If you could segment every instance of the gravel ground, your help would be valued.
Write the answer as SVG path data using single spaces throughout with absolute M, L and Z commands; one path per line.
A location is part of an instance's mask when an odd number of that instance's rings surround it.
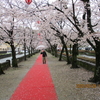
M 48 54 L 48 63 L 50 71 L 52 76 L 53 82 L 54 83 L 58 98 L 58 100 L 100 100 L 100 86 L 98 86 L 94 87 L 95 86 L 95 84 L 91 83 L 88 82 L 88 79 L 92 77 L 93 77 L 93 73 L 82 68 L 72 69 L 69 67 L 72 65 L 67 65 L 67 62 L 63 61 L 58 61 L 58 58 L 53 57 L 52 55 Z M 33 65 L 35 61 L 38 56 L 38 54 L 35 55 L 30 58 L 26 60 L 28 61 L 24 61 L 20 63 L 19 64 L 19 68 L 10 68 L 5 71 L 6 74 L 4 75 L 0 75 L 0 100 L 9 100 L 9 99 L 18 85 L 21 81 L 32 66 Z M 93 87 L 89 88 L 90 84 L 92 85 Z M 83 89 L 83 85 L 85 86 Z
M 58 61 L 58 58 L 56 58 L 51 55 L 49 55 L 48 60 L 49 67 L 50 69 L 54 84 L 55 84 L 56 91 L 58 96 L 58 100 L 100 100 L 100 84 L 98 87 L 94 84 L 89 82 L 88 81 L 89 78 L 93 77 L 93 73 L 82 68 L 73 69 L 69 68 L 71 67 L 71 65 L 67 65 L 67 62 L 63 61 Z
M 20 66 L 17 68 L 10 68 L 4 71 L 6 73 L 4 75 L 0 75 L 0 100 L 9 100 L 9 99 L 14 92 L 15 90 L 18 86 L 21 81 L 32 66 L 33 65 L 35 61 L 38 56 L 38 54 L 37 54 L 33 56 L 32 57 L 27 59 L 27 61 L 20 62 L 18 65 Z

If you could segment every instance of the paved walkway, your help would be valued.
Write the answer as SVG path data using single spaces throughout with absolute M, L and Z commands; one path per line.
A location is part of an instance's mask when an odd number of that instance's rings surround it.
M 58 60 L 59 59 L 52 56 L 53 55 L 48 54 L 48 62 L 49 68 L 53 81 L 56 91 L 58 98 L 58 100 L 100 100 L 100 86 L 96 86 L 95 84 L 91 83 L 88 82 L 88 79 L 92 77 L 93 77 L 93 73 L 86 70 L 82 68 L 74 69 L 70 69 L 71 65 L 67 65 L 67 62 L 63 61 L 59 62 Z M 9 99 L 14 92 L 18 85 L 26 74 L 30 69 L 34 63 L 39 54 L 37 54 L 35 55 L 27 60 L 27 61 L 19 63 L 19 68 L 15 69 L 11 68 L 5 71 L 6 74 L 0 76 L 0 100 L 9 100 Z
M 48 64 L 43 64 L 42 61 L 42 55 L 39 55 L 39 56 L 36 61 L 34 65 L 32 67 L 28 72 L 17 88 L 16 90 L 10 99 L 11 100 L 58 100 L 57 97 L 54 85 L 52 81 L 52 79 L 48 66 Z

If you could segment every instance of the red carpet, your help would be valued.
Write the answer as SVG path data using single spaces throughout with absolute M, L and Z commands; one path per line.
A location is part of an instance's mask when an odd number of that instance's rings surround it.
M 14 93 L 11 97 L 10 100 L 58 100 L 57 97 L 53 82 L 52 81 L 51 75 L 49 71 L 48 65 L 46 64 L 42 64 L 42 56 L 40 55 L 37 59 L 35 63 L 28 73 L 26 75 L 22 81 L 19 85 L 17 89 L 16 89 Z

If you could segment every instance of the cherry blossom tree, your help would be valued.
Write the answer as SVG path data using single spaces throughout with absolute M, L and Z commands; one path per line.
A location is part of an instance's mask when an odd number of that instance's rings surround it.
M 54 53 L 56 57 L 56 52 L 58 43 L 59 41 L 62 45 L 62 50 L 60 56 L 61 57 L 61 55 L 65 48 L 66 56 L 68 64 L 70 64 L 69 54 L 68 50 L 68 46 L 71 44 L 73 45 L 72 56 L 72 67 L 75 68 L 77 67 L 77 53 L 78 44 L 80 44 L 81 46 L 82 41 L 87 41 L 95 51 L 96 55 L 96 64 L 95 71 L 93 79 L 94 83 L 100 81 L 100 50 L 100 29 L 99 31 L 100 23 L 100 1 L 98 0 L 93 0 L 95 1 L 89 0 L 57 0 L 53 3 L 49 3 L 47 0 L 43 0 L 39 1 L 33 0 L 30 5 L 26 4 L 25 1 L 22 1 L 4 0 L 0 5 L 1 10 L 0 15 L 0 20 L 1 18 L 0 25 L 0 40 L 1 40 L 10 45 L 12 50 L 12 57 L 13 67 L 18 67 L 17 63 L 14 43 L 24 43 L 24 47 L 25 51 L 27 47 L 28 50 L 30 55 L 30 51 L 31 51 L 33 47 L 35 50 L 36 46 L 38 46 L 42 44 L 51 48 L 52 53 Z M 37 29 L 39 31 L 37 32 L 34 31 L 33 27 Z M 59 58 L 60 61 L 62 59 L 60 58 Z M 36 35 L 39 34 L 40 32 L 40 35 Z
M 96 65 L 95 69 L 94 76 L 90 81 L 97 82 L 99 81 L 100 83 L 100 58 L 99 60 L 100 56 L 100 34 L 99 36 L 100 32 L 100 31 L 96 31 L 99 29 L 100 23 L 99 24 L 100 20 L 99 18 L 100 12 L 100 10 L 98 4 L 100 4 L 100 1 L 94 1 L 96 2 L 96 6 L 95 4 L 94 6 L 92 1 L 90 5 L 90 0 L 81 0 L 84 4 L 84 9 L 83 20 L 87 21 L 87 27 L 90 35 L 91 33 L 92 35 L 92 37 L 95 44 L 92 43 L 89 39 L 88 37 L 87 40 L 87 41 L 95 51 L 96 57 Z M 96 11 L 95 9 L 96 7 Z M 87 19 L 86 17 L 87 15 Z M 95 23 L 94 21 L 95 19 Z
M 90 5 L 90 1 L 88 0 L 80 0 L 82 1 L 76 0 L 78 1 L 77 3 L 73 0 L 72 1 L 72 7 L 73 9 L 71 10 L 69 5 L 67 3 L 67 13 L 66 15 L 66 10 L 63 10 L 58 7 L 55 7 L 58 11 L 64 14 L 68 20 L 75 28 L 75 30 L 76 28 L 78 32 L 78 36 L 82 39 L 83 38 L 85 39 L 87 40 L 87 41 L 94 49 L 96 53 L 96 67 L 93 80 L 95 82 L 99 81 L 99 76 L 100 78 L 99 72 L 100 74 L 99 69 L 99 65 L 100 67 L 99 61 L 100 63 L 99 58 L 100 57 L 99 54 L 100 54 L 99 52 L 100 46 L 99 48 L 100 44 L 100 40 L 99 37 L 96 36 L 97 35 L 99 36 L 99 32 L 97 32 L 99 24 L 99 15 L 100 13 L 98 3 L 97 2 L 95 6 L 92 4 L 94 4 L 91 0 L 91 7 Z M 77 17 L 77 12 L 78 14 L 77 9 L 79 9 L 81 6 L 82 8 L 81 4 L 82 6 L 82 2 L 84 3 L 83 8 L 84 6 L 83 11 L 84 9 L 83 13 L 84 11 L 83 16 L 81 11 L 81 13 L 79 17 L 78 15 Z M 88 38 L 92 37 L 94 42 L 90 42 L 92 41 Z M 84 35 L 86 35 L 88 36 L 86 37 L 84 38 Z M 97 9 L 95 10 L 94 7 L 97 8 L 99 9 Z M 61 2 L 64 0 L 60 0 Z M 92 13 L 91 15 L 91 11 L 92 9 Z M 82 16 L 82 18 L 80 17 L 80 16 Z M 93 20 L 94 18 L 95 20 L 95 21 Z M 69 15 L 68 13 L 69 11 Z
M 7 2 L 7 6 L 5 3 L 4 5 L 5 2 L 2 3 L 4 4 L 0 6 L 3 10 L 2 11 L 0 19 L 1 18 L 0 28 L 1 30 L 0 35 L 0 39 L 6 43 L 8 43 L 10 45 L 12 52 L 12 66 L 14 67 L 18 67 L 16 56 L 15 48 L 14 43 L 14 37 L 16 33 L 14 35 L 15 27 L 15 19 L 13 7 L 10 3 L 11 2 Z
M 20 42 L 22 38 L 19 37 L 21 36 L 20 33 L 22 32 L 19 32 L 19 27 L 23 27 L 20 25 L 21 20 L 26 18 L 25 15 L 26 17 L 25 13 L 26 15 L 25 10 L 27 13 L 26 8 L 27 7 L 21 8 L 19 5 L 20 2 L 15 2 L 11 0 L 6 0 L 5 2 L 5 0 L 1 2 L 0 7 L 2 9 L 0 15 L 0 20 L 1 18 L 0 25 L 0 31 L 1 29 L 0 34 L 0 40 L 4 41 L 4 42 L 9 44 L 11 48 L 12 54 L 12 66 L 14 67 L 18 67 L 16 56 L 15 48 L 15 44 Z M 28 15 L 27 17 L 29 17 Z M 22 6 L 22 3 L 21 4 Z
M 52 4 L 42 4 L 40 7 L 38 4 L 38 7 L 36 1 L 35 3 L 37 10 L 35 14 L 40 20 L 42 22 L 41 24 L 46 27 L 47 26 L 51 28 L 56 32 L 55 36 L 59 37 L 61 40 L 63 45 L 66 45 L 66 42 L 63 40 L 67 39 L 71 40 L 73 43 L 73 49 L 75 45 L 75 51 L 73 50 L 74 55 L 77 47 L 77 43 L 83 40 L 87 40 L 87 41 L 94 49 L 96 53 L 96 67 L 94 75 L 94 78 L 93 78 L 95 82 L 99 81 L 99 76 L 100 78 L 99 72 L 100 74 L 100 67 L 99 69 L 100 63 L 99 64 L 100 60 L 99 62 L 100 54 L 100 50 L 99 52 L 100 46 L 99 30 L 100 22 L 99 16 L 100 14 L 100 2 L 99 0 L 95 0 L 95 3 L 91 0 L 91 6 L 90 4 L 90 0 L 70 0 L 72 1 L 66 0 L 58 0 Z M 67 32 L 66 33 L 62 32 L 62 28 L 61 27 L 65 20 L 66 23 L 66 21 L 70 23 L 71 24 L 74 31 L 74 32 L 76 31 L 77 38 L 66 38 Z M 50 17 L 50 12 L 53 15 L 51 16 Z M 72 63 L 75 64 L 75 63 L 76 62 Z M 63 17 L 63 22 L 62 20 Z M 68 56 L 68 51 L 67 54 Z M 49 13 L 48 11 L 49 9 Z M 71 33 L 73 33 L 72 31 Z M 92 38 L 92 42 L 91 40 Z M 94 9 L 95 8 L 97 9 Z
M 57 56 L 57 46 L 59 42 L 59 38 L 55 37 L 56 36 L 52 33 L 55 33 L 51 30 L 50 32 L 50 28 L 48 31 L 47 28 L 44 32 L 44 38 L 47 42 L 48 43 L 51 50 L 51 54 L 55 56 L 56 58 Z M 46 30 L 47 30 L 47 31 L 46 32 Z
M 99 57 L 100 51 L 99 52 L 100 47 L 100 43 L 99 32 L 100 21 L 99 17 L 100 13 L 100 2 L 99 0 L 89 1 L 91 0 L 70 0 L 72 1 L 66 0 L 68 1 L 62 0 L 57 1 L 59 0 L 56 1 L 56 2 L 52 4 L 48 4 L 49 10 L 49 14 L 51 9 L 52 13 L 52 17 L 47 20 L 48 18 L 46 17 L 50 16 L 48 13 L 43 14 L 44 13 L 42 13 L 44 17 L 43 18 L 42 16 L 43 20 L 48 27 L 50 23 L 51 24 L 53 25 L 51 26 L 53 30 L 54 30 L 58 33 L 60 33 L 60 28 L 54 27 L 57 25 L 57 21 L 55 24 L 53 18 L 54 18 L 58 11 L 63 14 L 66 18 L 63 19 L 66 20 L 70 22 L 74 27 L 75 32 L 77 29 L 77 33 L 78 39 L 74 39 L 74 41 L 71 39 L 74 43 L 74 45 L 78 43 L 81 40 L 87 40 L 87 41 L 94 49 L 96 53 L 96 67 L 94 76 L 94 80 L 95 82 L 99 80 L 99 75 L 100 77 L 99 72 L 100 74 L 99 66 L 100 66 L 99 62 L 100 62 L 99 60 L 100 56 Z M 44 6 L 45 8 L 46 9 L 42 8 L 42 10 L 39 9 L 40 12 L 48 10 L 47 6 Z M 48 24 L 45 22 L 49 22 Z M 52 21 L 49 20 L 51 20 L 52 18 Z M 82 3 L 83 1 L 83 5 Z M 90 4 L 91 1 L 91 5 Z M 94 3 L 95 1 L 95 5 Z M 62 40 L 64 40 L 63 38 Z M 92 38 L 92 42 L 91 40 Z M 75 41 L 77 42 L 74 42 Z
M 58 16 L 60 15 L 56 13 L 59 13 L 54 10 L 53 9 L 52 7 L 47 6 L 46 5 L 45 12 L 42 12 L 42 16 L 44 17 L 41 18 L 42 22 L 42 27 L 43 25 L 42 30 L 44 26 L 45 27 L 48 26 L 50 31 L 51 29 L 55 31 L 52 33 L 56 33 L 54 34 L 57 38 L 58 36 L 64 46 L 65 50 L 66 50 L 67 59 L 68 61 L 68 65 L 70 63 L 69 56 L 66 44 L 64 40 L 64 36 L 63 32 L 60 31 L 62 31 L 64 24 L 63 26 L 64 22 L 65 21 L 61 18 L 61 14 L 59 18 Z M 49 10 L 49 14 L 47 14 L 48 12 L 48 7 L 51 8 Z M 50 15 L 50 11 L 52 15 L 51 17 Z M 44 11 L 44 9 L 42 10 Z

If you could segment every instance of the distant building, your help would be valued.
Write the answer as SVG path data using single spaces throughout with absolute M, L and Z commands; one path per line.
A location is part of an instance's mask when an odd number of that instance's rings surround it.
M 11 51 L 11 47 L 6 43 L 2 43 L 4 44 L 0 44 L 0 51 Z M 16 47 L 16 51 L 19 52 L 23 49 L 23 45 L 20 44 Z M 15 45 L 17 45 L 16 43 Z
M 4 43 L 2 44 L 0 44 L 0 51 L 6 51 L 10 50 L 10 46 L 8 44 Z

